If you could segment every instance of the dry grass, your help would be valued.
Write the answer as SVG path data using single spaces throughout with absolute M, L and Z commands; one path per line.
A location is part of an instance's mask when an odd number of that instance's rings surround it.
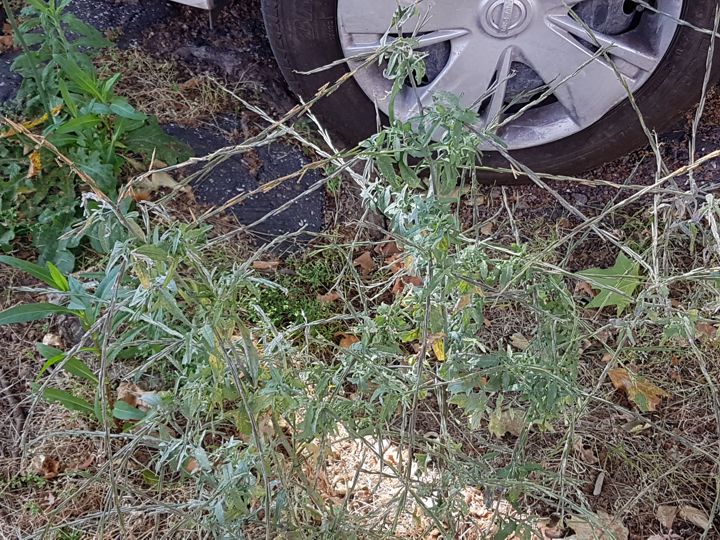
M 123 75 L 115 88 L 119 95 L 126 96 L 138 110 L 157 117 L 160 123 L 176 123 L 186 125 L 194 125 L 201 121 L 210 122 L 218 114 L 233 114 L 239 111 L 237 101 L 233 100 L 210 76 L 203 74 L 192 74 L 182 71 L 174 61 L 158 59 L 136 48 L 123 50 L 119 49 L 111 49 L 95 61 L 101 75 L 109 76 L 119 71 Z M 236 92 L 242 92 L 243 83 L 237 83 L 232 89 Z

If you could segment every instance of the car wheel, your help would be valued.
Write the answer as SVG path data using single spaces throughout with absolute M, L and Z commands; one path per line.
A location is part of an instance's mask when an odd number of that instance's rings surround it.
M 456 93 L 464 106 L 477 110 L 481 125 L 496 125 L 513 158 L 540 172 L 569 174 L 586 170 L 641 146 L 647 139 L 628 94 L 630 89 L 648 127 L 658 130 L 666 129 L 698 101 L 706 68 L 709 34 L 696 29 L 711 27 L 718 0 L 656 0 L 648 3 L 621 0 L 422 0 L 418 5 L 423 21 L 417 38 L 427 55 L 427 75 L 420 88 L 405 87 L 395 101 L 395 114 L 401 118 L 411 118 L 441 90 Z M 397 2 L 389 0 L 263 0 L 263 11 L 269 37 L 281 69 L 292 89 L 307 100 L 321 87 L 360 65 L 357 59 L 376 49 L 392 18 Z M 382 66 L 369 66 L 317 105 L 316 110 L 334 131 L 351 144 L 368 136 L 376 130 L 376 107 L 387 113 L 389 82 L 382 77 Z M 505 161 L 488 147 L 482 147 L 484 163 L 502 167 Z M 346 58 L 346 63 L 316 74 L 301 74 Z M 417 20 L 412 20 L 404 28 L 416 28 Z

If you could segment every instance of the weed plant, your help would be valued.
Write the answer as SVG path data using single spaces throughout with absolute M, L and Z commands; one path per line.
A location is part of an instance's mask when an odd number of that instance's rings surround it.
M 453 96 L 441 95 L 415 119 L 405 122 L 391 116 L 388 126 L 350 152 L 337 152 L 323 130 L 328 151 L 295 132 L 287 120 L 308 110 L 301 105 L 280 123 L 238 147 L 239 152 L 270 142 L 279 134 L 295 137 L 318 153 L 332 181 L 342 172 L 357 184 L 364 207 L 385 217 L 384 226 L 365 221 L 360 226 L 381 234 L 379 243 L 359 233 L 351 245 L 337 245 L 308 260 L 289 263 L 287 276 L 254 270 L 269 248 L 242 262 L 219 258 L 217 252 L 232 236 L 216 236 L 202 218 L 188 224 L 170 220 L 159 204 L 144 201 L 134 212 L 123 211 L 112 199 L 86 199 L 85 216 L 91 226 L 124 229 L 92 273 L 67 274 L 51 264 L 37 265 L 5 256 L 1 261 L 36 277 L 57 302 L 17 305 L 0 313 L 0 323 L 15 324 L 61 314 L 79 318 L 85 333 L 80 342 L 64 350 L 37 346 L 46 363 L 38 377 L 29 421 L 43 407 L 41 400 L 57 402 L 87 419 L 95 427 L 72 435 L 100 441 L 105 463 L 76 487 L 73 498 L 99 485 L 106 496 L 103 509 L 62 523 L 63 501 L 45 515 L 45 532 L 59 534 L 131 534 L 138 511 L 160 517 L 164 536 L 243 538 L 386 538 L 398 535 L 452 538 L 532 538 L 540 524 L 532 510 L 556 512 L 560 528 L 583 522 L 613 535 L 571 467 L 595 466 L 576 457 L 588 450 L 576 439 L 578 429 L 598 439 L 637 426 L 678 446 L 687 460 L 700 457 L 715 473 L 719 464 L 716 443 L 673 433 L 670 421 L 653 414 L 669 394 L 647 380 L 668 387 L 657 361 L 681 353 L 708 405 L 706 413 L 718 427 L 717 342 L 703 339 L 709 325 L 717 325 L 720 239 L 717 235 L 718 201 L 695 186 L 679 188 L 679 177 L 702 163 L 659 177 L 653 186 L 628 186 L 632 194 L 540 248 L 530 249 L 517 234 L 494 238 L 460 220 L 459 188 L 477 189 L 479 143 L 501 144 L 493 134 L 476 129 L 477 113 L 461 108 Z M 398 85 L 422 81 L 424 66 L 413 36 L 399 38 L 368 61 L 386 62 L 386 75 Z M 615 266 L 572 273 L 564 268 L 565 248 L 586 231 L 618 247 Z M 653 199 L 640 229 L 652 232 L 622 243 L 609 233 L 605 220 L 645 193 Z M 341 444 L 353 444 L 360 455 L 341 491 L 326 473 Z M 717 512 L 719 477 L 705 474 L 703 503 L 711 521 Z M 626 402 L 615 400 L 605 380 L 617 368 L 628 375 Z M 623 443 L 612 443 L 606 462 L 642 463 Z M 130 402 L 116 393 L 121 381 L 141 385 Z M 329 291 L 338 294 L 334 304 L 301 305 Z M 400 28 L 414 12 L 400 8 L 394 22 Z M 623 520 L 633 500 L 608 510 Z M 644 494 L 663 482 L 661 478 L 641 481 Z M 505 313 L 513 322 L 500 332 L 493 325 Z M 368 493 L 384 503 L 357 507 Z M 356 264 L 360 256 L 375 262 L 379 269 Z M 591 299 L 578 294 L 577 284 L 593 291 Z M 628 423 L 618 428 L 607 420 L 616 415 Z M 480 514 L 471 492 L 483 493 Z M 677 380 L 672 393 L 689 391 Z M 584 426 L 589 422 L 602 426 L 606 433 Z M 336 328 L 353 340 L 336 339 Z
M 76 169 L 92 178 L 96 189 L 111 200 L 116 200 L 122 170 L 131 170 L 137 157 L 149 164 L 151 158 L 171 164 L 188 157 L 188 149 L 164 133 L 154 118 L 138 111 L 113 91 L 121 75 L 115 74 L 105 79 L 98 78 L 92 57 L 111 44 L 102 34 L 67 11 L 70 0 L 54 1 L 30 0 L 22 11 L 18 22 L 6 0 L 4 5 L 13 28 L 15 42 L 21 50 L 11 68 L 23 77 L 15 100 L 6 106 L 6 113 L 15 120 L 6 119 L 0 139 L 0 250 L 9 251 L 16 239 L 31 239 L 41 261 L 50 261 L 67 272 L 74 267 L 74 250 L 82 239 L 76 235 L 71 239 L 64 236 L 81 215 L 79 192 L 90 187 L 81 185 L 70 166 L 57 163 L 57 151 L 67 157 Z M 98 230 L 91 228 L 85 232 L 94 250 L 103 251 Z M 123 211 L 127 211 L 130 201 L 120 201 Z

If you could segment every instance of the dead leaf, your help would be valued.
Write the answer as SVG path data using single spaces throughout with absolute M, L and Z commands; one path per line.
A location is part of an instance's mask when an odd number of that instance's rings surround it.
M 661 525 L 667 530 L 670 531 L 677 516 L 680 509 L 676 506 L 670 505 L 659 505 L 655 513 L 656 518 Z
M 183 82 L 178 85 L 181 90 L 185 91 L 190 90 L 196 88 L 200 85 L 200 81 L 197 77 L 193 77 Z
M 467 197 L 463 199 L 463 203 L 467 206 L 481 206 L 487 204 L 487 197 L 483 195 L 479 195 L 474 198 Z
M 30 154 L 29 159 L 30 164 L 29 167 L 28 172 L 26 177 L 30 179 L 39 176 L 42 171 L 42 166 L 41 155 L 38 150 L 35 150 Z
M 576 455 L 585 463 L 593 465 L 599 462 L 594 452 L 590 446 L 585 444 L 582 437 L 579 435 L 573 435 L 573 449 Z
M 82 471 L 90 468 L 95 460 L 95 455 L 90 454 L 85 460 L 73 466 L 72 469 L 74 471 Z
M 453 308 L 452 312 L 457 313 L 462 311 L 472 303 L 473 296 L 470 294 L 465 294 L 460 297 L 456 302 L 455 306 Z
M 519 350 L 523 351 L 527 350 L 530 346 L 529 340 L 519 333 L 514 333 L 511 337 L 510 341 L 512 346 Z
M 697 336 L 702 340 L 707 340 L 711 341 L 716 339 L 718 334 L 718 328 L 708 323 L 702 322 L 698 322 L 695 326 Z
M 340 348 L 350 348 L 354 344 L 360 342 L 360 338 L 356 336 L 351 334 L 342 333 L 338 333 L 334 335 L 340 338 L 339 343 Z
M 30 465 L 32 472 L 45 479 L 50 480 L 56 478 L 59 474 L 60 468 L 60 464 L 58 460 L 52 457 L 41 454 L 37 454 L 32 459 Z
M 6 22 L 3 26 L 2 30 L 3 34 L 0 38 L 0 53 L 11 49 L 14 47 L 13 36 L 13 30 L 11 25 Z
M 494 230 L 494 226 L 493 222 L 486 222 L 480 229 L 481 234 L 488 236 L 492 235 L 492 234 Z
M 571 518 L 566 524 L 575 531 L 576 540 L 627 540 L 630 533 L 620 520 L 614 518 L 602 511 L 598 511 L 596 523 L 592 523 L 581 518 Z
M 688 505 L 684 505 L 679 508 L 679 517 L 684 520 L 693 524 L 701 529 L 706 530 L 710 527 L 710 521 L 708 515 L 702 510 Z
M 191 457 L 186 460 L 184 467 L 184 469 L 187 473 L 192 474 L 200 469 L 200 467 L 199 463 L 195 458 Z
M 590 284 L 586 281 L 577 281 L 574 290 L 575 293 L 583 293 L 587 296 L 591 298 L 595 296 L 595 292 Z
M 279 265 L 279 261 L 254 261 L 252 264 L 252 268 L 256 270 L 265 271 L 273 271 L 277 269 Z
M 353 266 L 359 267 L 362 275 L 366 276 L 372 272 L 375 267 L 375 263 L 370 252 L 366 251 L 353 260 Z
M 143 411 L 147 411 L 151 408 L 152 404 L 158 401 L 157 393 L 143 390 L 142 388 L 135 384 L 126 382 L 123 382 L 118 385 L 117 392 L 117 398 L 119 401 L 123 401 L 129 405 Z
M 609 371 L 609 376 L 615 388 L 624 390 L 630 400 L 637 404 L 640 409 L 644 412 L 651 412 L 657 410 L 662 398 L 669 398 L 670 394 L 651 383 L 646 379 L 630 372 L 624 368 L 614 368 Z
M 432 349 L 436 357 L 439 362 L 444 362 L 446 359 L 444 338 L 444 334 L 437 334 L 439 335 L 429 336 Z
M 61 349 L 64 347 L 63 341 L 60 335 L 52 333 L 48 333 L 43 337 L 42 341 L 43 345 L 54 348 Z
M 329 304 L 334 302 L 340 299 L 340 295 L 336 292 L 331 292 L 321 295 L 317 295 L 316 300 L 323 304 Z
M 397 245 L 397 243 L 388 236 L 384 239 L 387 240 L 375 247 L 375 252 L 382 256 L 385 260 L 386 259 L 397 256 L 397 255 L 402 253 L 402 251 Z
M 496 409 L 490 416 L 488 430 L 498 438 L 503 438 L 507 432 L 515 436 L 520 436 L 525 426 L 524 417 L 524 412 L 513 408 L 502 411 Z
M 395 280 L 395 281 L 391 290 L 391 293 L 396 296 L 402 293 L 407 285 L 417 286 L 418 287 L 423 285 L 423 281 L 419 277 L 413 276 L 404 276 Z

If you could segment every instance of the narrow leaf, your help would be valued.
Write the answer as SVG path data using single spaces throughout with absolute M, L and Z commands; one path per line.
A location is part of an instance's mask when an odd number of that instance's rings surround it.
M 31 275 L 49 285 L 53 286 L 53 279 L 48 269 L 37 264 L 13 257 L 10 256 L 0 255 L 0 263 L 17 269 Z
M 145 412 L 123 401 L 117 401 L 113 409 L 112 413 L 114 417 L 120 420 L 131 420 L 135 421 L 143 419 L 146 415 Z
M 43 393 L 44 398 L 50 402 L 55 402 L 59 403 L 68 409 L 90 415 L 94 413 L 93 405 L 87 401 L 72 394 L 66 391 L 55 388 L 47 388 Z
M 55 304 L 45 303 L 38 303 L 34 304 L 25 304 L 13 307 L 0 312 L 0 325 L 13 324 L 33 321 L 42 319 L 53 314 L 73 314 L 73 311 L 61 306 Z

